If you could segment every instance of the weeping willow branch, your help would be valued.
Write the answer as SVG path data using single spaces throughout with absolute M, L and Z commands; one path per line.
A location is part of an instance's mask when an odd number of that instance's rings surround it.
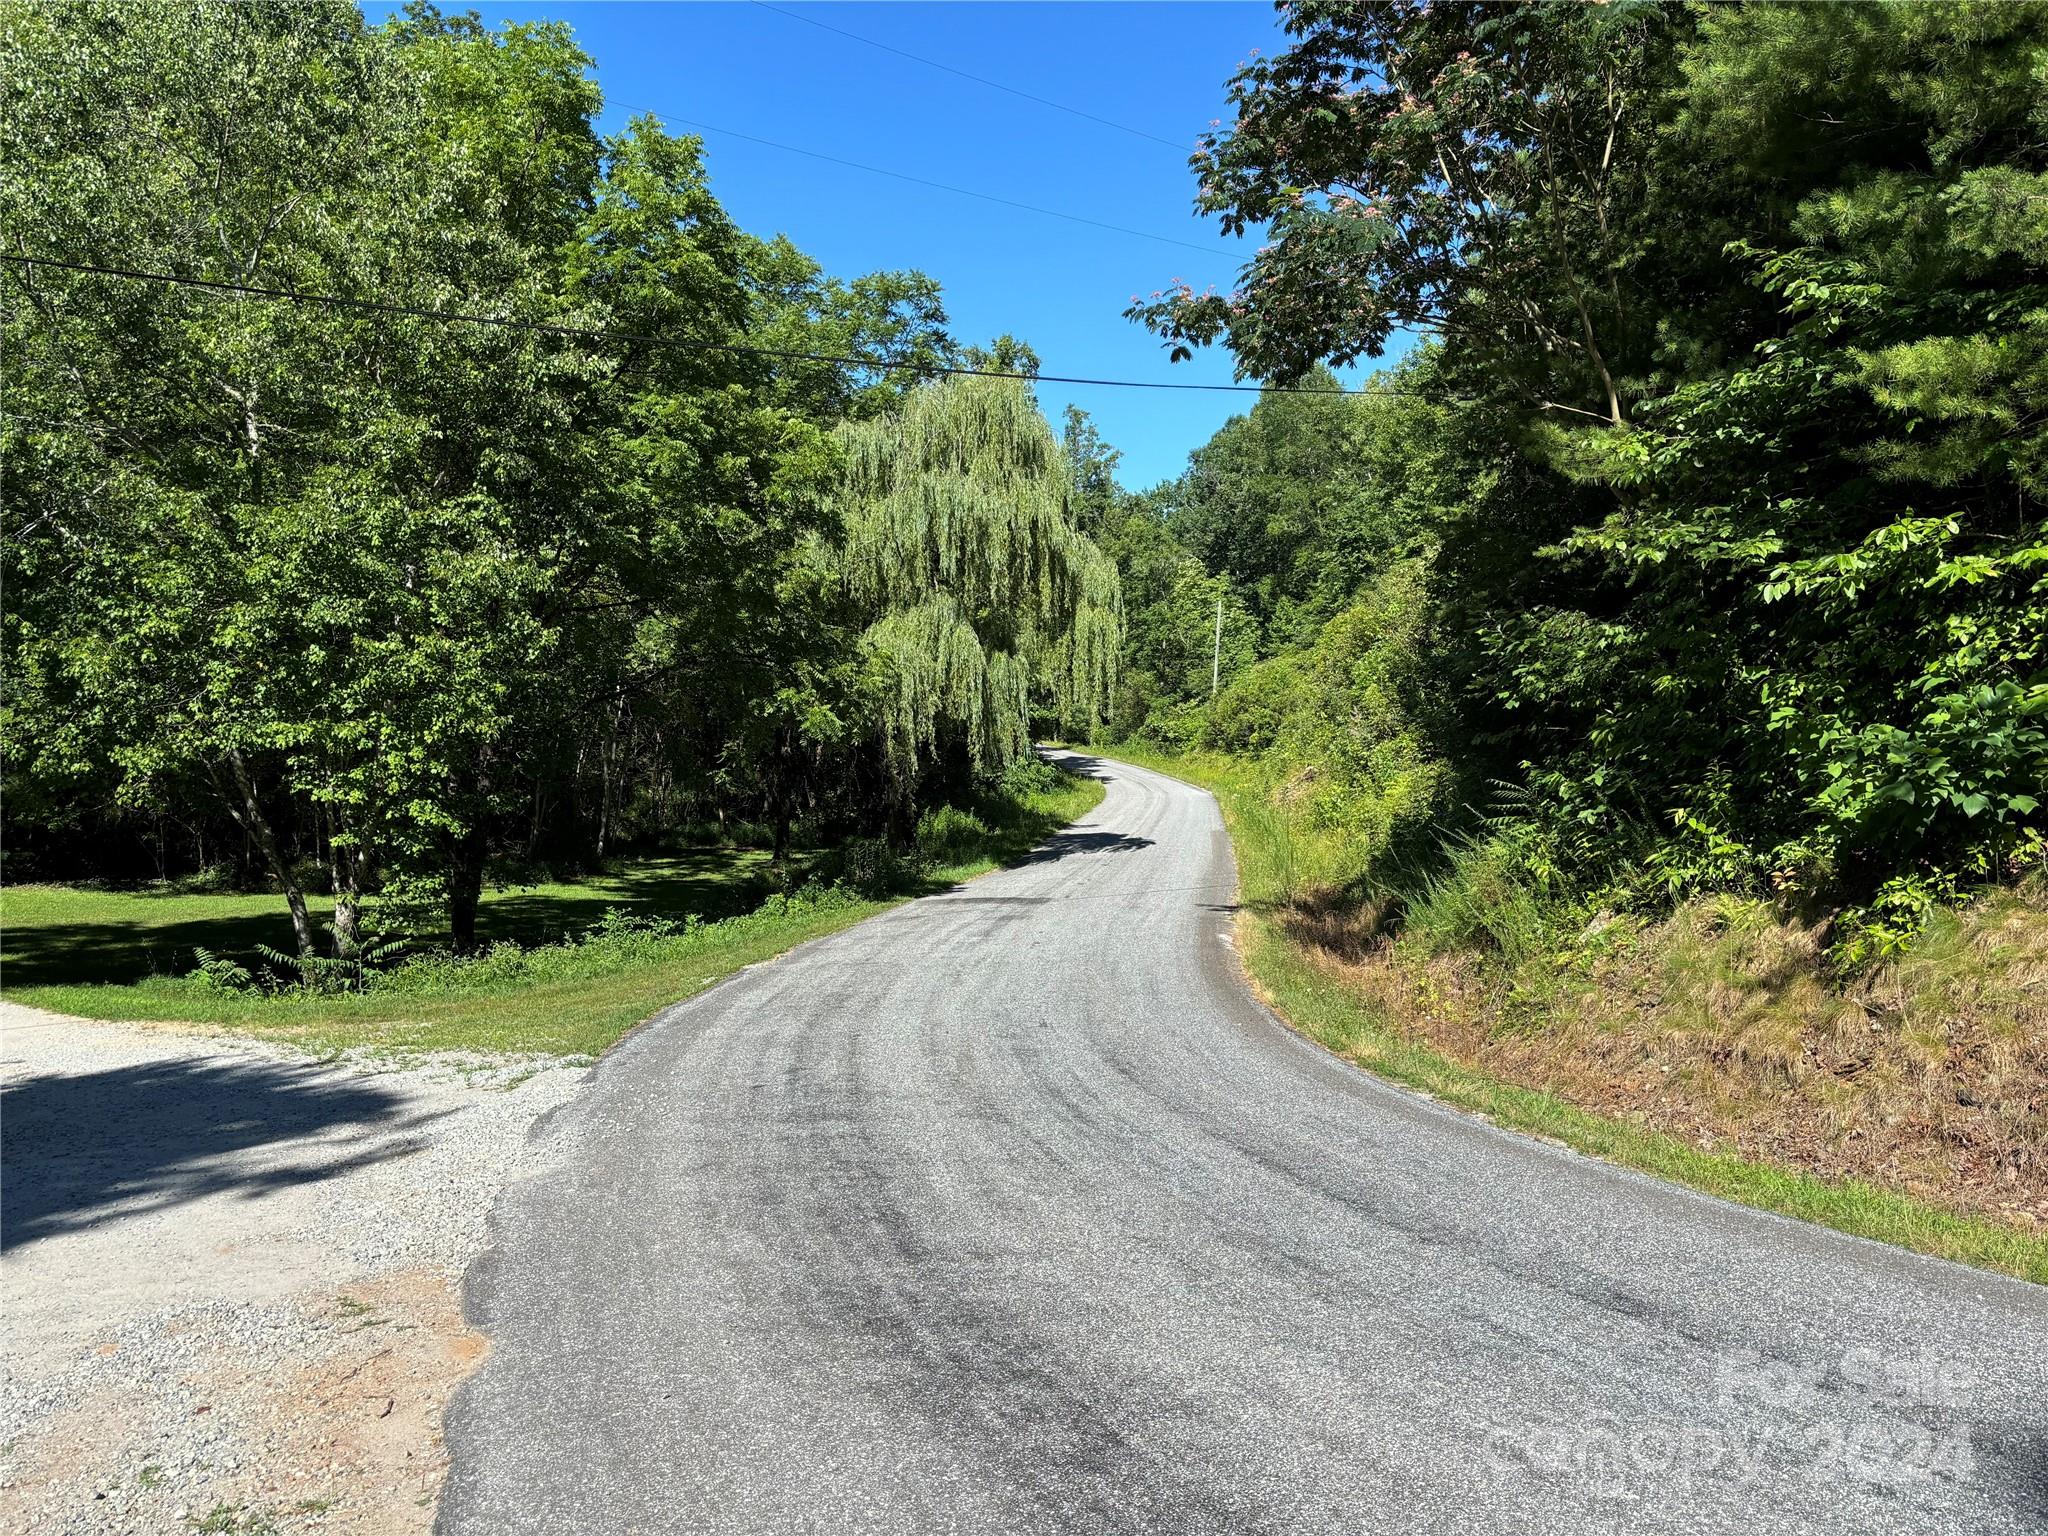
M 1027 751 L 1035 681 L 1041 702 L 1069 725 L 1091 727 L 1107 713 L 1121 643 L 1121 603 L 1115 566 L 1076 528 L 1068 506 L 1069 475 L 1058 441 L 1023 383 L 1009 380 L 952 378 L 918 388 L 897 416 L 844 427 L 845 576 L 852 595 L 872 616 L 865 640 L 891 676 L 881 729 L 892 765 L 905 774 L 936 750 L 942 730 L 961 730 L 978 767 L 999 768 Z

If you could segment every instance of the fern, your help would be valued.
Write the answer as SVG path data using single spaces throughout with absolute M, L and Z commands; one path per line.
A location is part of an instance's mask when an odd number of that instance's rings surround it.
M 194 946 L 195 967 L 189 976 L 209 991 L 241 991 L 249 989 L 253 984 L 253 977 L 245 967 L 202 946 Z
M 303 955 L 286 952 L 265 944 L 257 945 L 258 951 L 279 975 L 296 971 L 298 980 L 287 984 L 318 992 L 366 990 L 371 973 L 400 954 L 407 941 L 400 937 L 365 941 L 349 956 L 338 957 L 309 952 Z

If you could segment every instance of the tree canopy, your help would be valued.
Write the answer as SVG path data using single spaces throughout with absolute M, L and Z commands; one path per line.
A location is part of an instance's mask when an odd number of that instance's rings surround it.
M 736 227 L 710 190 L 701 144 L 644 117 L 603 136 L 591 63 L 559 22 L 488 27 L 420 5 L 378 27 L 349 4 L 79 3 L 7 6 L 0 197 L 11 248 L 5 275 L 6 616 L 11 850 L 62 869 L 107 828 L 225 816 L 293 911 L 302 953 L 317 945 L 303 893 L 316 881 L 336 894 L 333 949 L 352 952 L 372 892 L 388 925 L 444 918 L 463 945 L 492 859 L 591 858 L 699 815 L 878 819 L 899 795 L 880 770 L 953 728 L 991 772 L 1023 751 L 1037 678 L 1051 711 L 1084 722 L 1099 710 L 1117 654 L 1115 576 L 1071 524 L 1065 460 L 1024 385 L 918 385 L 923 369 L 958 356 L 936 284 L 915 271 L 831 279 L 785 240 L 760 241 Z M 868 371 L 781 356 L 851 352 L 892 358 Z M 67 269 L 66 264 L 165 275 L 161 283 Z
M 0 180 L 5 548 L 9 869 L 97 871 L 186 839 L 277 885 L 311 953 L 310 886 L 336 894 L 333 948 L 439 911 L 461 945 L 492 867 L 596 859 L 706 820 L 877 832 L 1016 763 L 1037 729 L 1219 745 L 1276 762 L 1295 796 L 1401 858 L 1417 828 L 1511 833 L 1519 858 L 1630 902 L 1747 888 L 1899 921 L 1964 887 L 2038 868 L 2048 848 L 2048 148 L 2048 4 L 1805 5 L 1300 0 L 1282 7 L 1290 44 L 1230 81 L 1231 114 L 1194 156 L 1196 206 L 1260 243 L 1227 294 L 1175 284 L 1129 310 L 1176 358 L 1218 344 L 1268 389 L 1164 485 L 1133 494 L 1087 413 L 1045 421 L 1020 339 L 963 348 L 926 274 L 830 275 L 789 241 L 740 230 L 713 194 L 702 145 L 645 117 L 604 135 L 590 62 L 561 23 L 490 26 L 419 4 L 377 26 L 345 2 L 0 0 Z M 1413 354 L 1362 390 L 1331 372 L 1407 339 Z M 941 376 L 955 362 L 1013 377 Z
M 1270 231 L 1229 295 L 1174 288 L 1130 311 L 1173 351 L 1226 344 L 1248 377 L 1312 381 L 1316 365 L 1378 355 L 1399 330 L 1427 338 L 1393 380 L 1409 403 L 1270 395 L 1211 440 L 1164 499 L 1164 529 L 1251 607 L 1266 655 L 1321 656 L 1360 607 L 1410 701 L 1390 716 L 1357 695 L 1303 693 L 1299 667 L 1244 671 L 1242 690 L 1270 695 L 1274 717 L 1406 738 L 1424 758 L 1456 765 L 1442 808 L 1512 806 L 1586 867 L 1642 891 L 1746 886 L 1913 911 L 1959 885 L 2038 867 L 2048 826 L 2048 550 L 2041 515 L 2048 273 L 2048 8 L 2035 4 L 1493 6 L 1303 1 L 1285 8 L 1291 47 L 1243 67 L 1230 86 L 1236 115 L 1196 155 L 1197 203 L 1232 228 Z M 1162 733 L 1238 740 L 1258 713 L 1227 694 L 1194 724 L 1169 698 L 1147 706 Z M 1130 567 L 1133 636 L 1151 629 Z M 1326 730 L 1303 753 L 1337 754 Z
M 845 425 L 846 570 L 856 601 L 874 617 L 864 636 L 892 673 L 884 714 L 891 760 L 906 766 L 937 749 L 942 732 L 959 732 L 975 763 L 1001 768 L 1027 751 L 1034 665 L 1049 682 L 1053 713 L 1087 731 L 1106 711 L 1121 645 L 1117 574 L 1074 521 L 1071 473 L 1060 444 L 1022 381 L 958 376 L 915 390 L 899 414 Z

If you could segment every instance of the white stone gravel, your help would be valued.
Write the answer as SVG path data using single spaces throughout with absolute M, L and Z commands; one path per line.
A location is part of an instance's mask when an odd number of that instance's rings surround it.
M 480 1345 L 461 1351 L 456 1282 L 483 1242 L 497 1190 L 535 1165 L 545 1146 L 529 1136 L 536 1119 L 569 1099 L 588 1063 L 439 1054 L 394 1060 L 360 1054 L 327 1061 L 246 1039 L 74 1020 L 0 1003 L 0 1166 L 7 1246 L 0 1268 L 0 1532 L 121 1532 L 213 1527 L 244 1531 L 424 1529 L 439 1480 L 438 1405 Z

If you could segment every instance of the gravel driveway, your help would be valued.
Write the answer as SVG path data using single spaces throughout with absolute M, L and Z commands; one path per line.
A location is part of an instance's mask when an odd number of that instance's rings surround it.
M 407 1062 L 328 1061 L 228 1037 L 74 1020 L 0 1003 L 0 1214 L 5 1365 L 0 1374 L 0 1532 L 404 1532 L 429 1528 L 445 1467 L 439 1414 L 457 1380 L 480 1360 L 486 1344 L 463 1324 L 456 1282 L 481 1246 L 492 1198 L 539 1153 L 527 1134 L 536 1118 L 565 1101 L 586 1073 L 581 1065 L 440 1056 Z

